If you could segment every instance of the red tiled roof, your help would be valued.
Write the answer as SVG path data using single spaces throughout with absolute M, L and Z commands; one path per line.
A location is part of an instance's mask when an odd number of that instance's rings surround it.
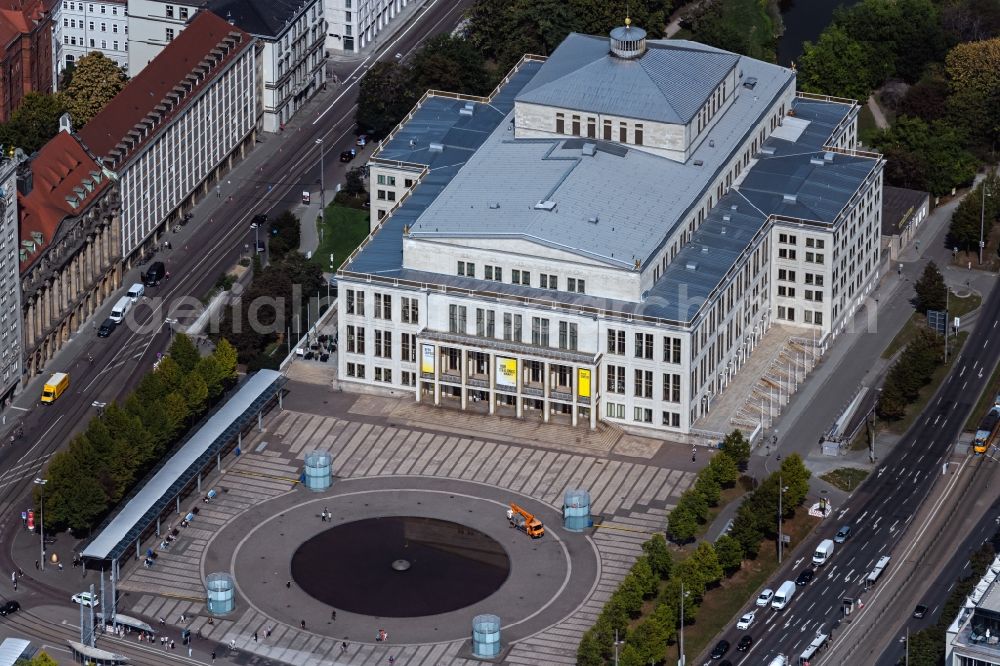
M 167 47 L 126 85 L 124 89 L 78 132 L 79 137 L 95 156 L 107 158 L 116 145 L 159 104 L 175 86 L 182 85 L 184 78 L 196 68 L 226 36 L 234 33 L 239 36 L 235 47 L 224 57 L 219 65 L 209 70 L 205 79 L 194 85 L 194 91 L 185 95 L 180 101 L 142 142 L 155 135 L 168 119 L 189 103 L 196 91 L 215 78 L 222 66 L 253 43 L 250 35 L 208 11 L 200 11 Z
M 60 132 L 46 143 L 31 162 L 33 188 L 25 197 L 18 193 L 20 212 L 20 240 L 34 242 L 32 232 L 41 232 L 42 243 L 22 264 L 23 269 L 37 257 L 37 252 L 52 241 L 60 224 L 65 218 L 81 214 L 86 208 L 109 184 L 109 178 L 102 173 L 101 168 L 74 136 L 65 132 Z M 101 173 L 99 181 L 95 184 L 92 177 L 93 172 Z M 66 197 L 76 198 L 78 202 L 75 208 Z

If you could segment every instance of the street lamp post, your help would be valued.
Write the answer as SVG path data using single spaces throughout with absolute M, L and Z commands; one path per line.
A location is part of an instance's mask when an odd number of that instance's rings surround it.
M 325 191 L 324 158 L 325 154 L 323 142 L 323 138 L 319 138 L 314 141 L 320 148 L 320 193 L 321 215 L 325 210 Z
M 45 560 L 44 537 L 44 487 L 48 480 L 36 477 L 33 482 L 40 487 L 40 508 L 39 523 L 40 545 L 40 558 L 39 562 L 40 570 L 44 571 Z
M 680 618 L 679 641 L 679 653 L 678 666 L 685 666 L 686 660 L 684 649 L 684 598 L 685 600 L 684 584 L 682 580 L 680 588 Z
M 985 202 L 987 182 L 984 180 L 981 186 L 982 187 L 981 206 L 981 222 L 979 248 L 979 265 L 982 265 L 983 261 L 984 237 Z

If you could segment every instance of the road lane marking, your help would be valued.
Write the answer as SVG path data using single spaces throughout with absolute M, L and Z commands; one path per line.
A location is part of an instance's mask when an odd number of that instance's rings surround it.
M 40 437 L 36 440 L 35 444 L 16 461 L 16 464 L 20 464 L 41 442 L 45 440 L 50 431 L 58 424 L 65 414 L 61 414 Z

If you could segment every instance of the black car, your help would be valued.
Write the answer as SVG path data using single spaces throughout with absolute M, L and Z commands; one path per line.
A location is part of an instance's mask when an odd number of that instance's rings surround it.
M 754 642 L 752 636 L 748 635 L 744 635 L 738 642 L 736 647 L 738 651 L 745 652 L 749 650 L 752 646 Z
M 100 326 L 98 330 L 98 337 L 105 338 L 109 336 L 116 328 L 117 324 L 113 319 L 107 318 Z
M 928 610 L 926 605 L 921 604 L 916 606 L 912 617 L 920 619 L 924 618 Z
M 728 651 L 730 647 L 730 643 L 725 640 L 720 640 L 713 649 L 711 653 L 711 659 L 721 659 Z
M 19 611 L 21 607 L 20 606 L 19 602 L 12 600 L 0 607 L 0 616 L 6 616 L 12 613 Z
M 145 285 L 149 287 L 157 286 L 165 276 L 165 266 L 163 262 L 158 261 L 153 263 L 145 273 L 144 278 Z
M 801 586 L 805 586 L 813 580 L 814 576 L 814 571 L 811 569 L 804 569 L 798 576 L 796 580 L 796 585 Z
M 357 153 L 355 149 L 344 150 L 340 155 L 340 161 L 345 163 L 350 162 L 355 158 Z
M 259 226 L 262 226 L 267 223 L 268 219 L 268 214 L 256 214 L 252 219 L 252 224 L 255 224 Z

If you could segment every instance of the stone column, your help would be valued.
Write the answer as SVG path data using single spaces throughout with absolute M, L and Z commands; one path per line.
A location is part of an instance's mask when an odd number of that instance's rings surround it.
M 468 381 L 469 377 L 468 366 L 468 350 L 462 347 L 460 358 L 460 379 L 461 387 L 460 391 L 461 399 L 461 409 L 464 410 L 467 408 L 468 398 Z
M 489 414 L 493 416 L 496 412 L 496 405 L 498 394 L 496 390 L 496 355 L 487 353 L 488 392 L 489 408 Z
M 433 380 L 434 394 L 434 405 L 439 407 L 441 400 L 440 371 L 442 361 L 442 357 L 439 345 L 434 345 L 434 356 L 435 360 L 434 367 L 434 376 Z
M 551 387 L 550 370 L 550 364 L 544 361 L 542 365 L 543 371 L 543 421 L 547 423 L 550 419 L 550 391 Z

